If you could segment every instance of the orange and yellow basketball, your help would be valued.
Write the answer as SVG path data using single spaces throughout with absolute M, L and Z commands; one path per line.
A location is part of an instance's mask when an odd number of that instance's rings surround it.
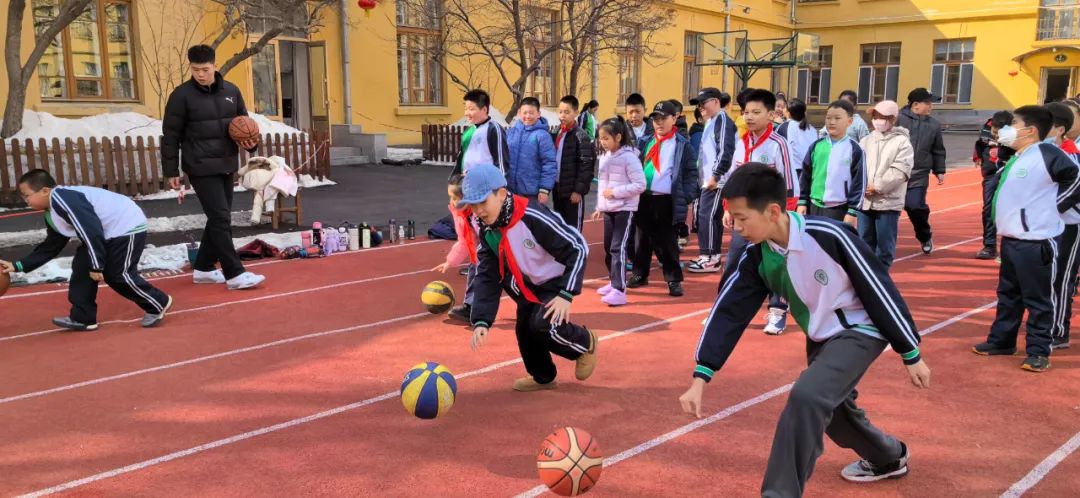
M 556 430 L 547 436 L 541 445 L 537 459 L 539 478 L 552 492 L 564 496 L 576 496 L 586 492 L 598 482 L 602 470 L 603 458 L 597 442 L 589 433 L 581 429 L 570 427 L 565 427 Z

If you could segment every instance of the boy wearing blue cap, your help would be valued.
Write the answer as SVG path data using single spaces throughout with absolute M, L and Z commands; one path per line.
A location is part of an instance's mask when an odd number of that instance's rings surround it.
M 466 174 L 463 183 L 463 198 L 457 206 L 470 208 L 479 221 L 481 239 L 477 253 L 478 265 L 474 283 L 475 295 L 471 310 L 472 348 L 476 351 L 483 343 L 499 309 L 501 290 L 505 289 L 517 305 L 516 332 L 519 348 L 528 376 L 514 381 L 513 390 L 525 392 L 556 388 L 556 369 L 551 353 L 576 362 L 576 379 L 585 381 L 595 369 L 597 336 L 586 328 L 569 322 L 572 300 L 582 289 L 588 246 L 580 233 L 538 202 L 507 192 L 505 176 L 493 165 L 476 165 Z

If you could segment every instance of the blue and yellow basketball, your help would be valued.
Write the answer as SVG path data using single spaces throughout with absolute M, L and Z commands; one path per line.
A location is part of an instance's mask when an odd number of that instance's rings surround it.
M 417 417 L 424 419 L 433 419 L 445 414 L 453 406 L 456 395 L 456 380 L 450 371 L 442 365 L 432 362 L 427 362 L 416 365 L 407 373 L 401 386 L 401 400 L 406 410 Z
M 450 285 L 442 281 L 433 281 L 426 285 L 422 293 L 421 300 L 424 305 L 431 314 L 441 314 L 446 312 L 454 305 L 455 301 L 454 293 Z

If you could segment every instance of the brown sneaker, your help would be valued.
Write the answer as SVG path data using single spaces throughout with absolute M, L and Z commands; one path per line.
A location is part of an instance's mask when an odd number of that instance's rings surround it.
M 595 369 L 597 361 L 596 351 L 598 342 L 597 338 L 594 332 L 589 329 L 590 341 L 590 347 L 587 353 L 580 356 L 576 361 L 576 366 L 575 375 L 578 380 L 583 381 L 587 380 L 592 374 Z
M 551 382 L 544 384 L 537 383 L 531 376 L 516 379 L 513 384 L 513 390 L 521 392 L 529 392 L 555 389 L 557 386 L 557 381 L 553 380 Z

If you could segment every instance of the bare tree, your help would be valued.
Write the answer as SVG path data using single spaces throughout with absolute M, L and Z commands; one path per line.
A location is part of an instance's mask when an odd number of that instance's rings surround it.
M 658 41 L 658 34 L 674 24 L 675 9 L 657 6 L 655 0 L 563 0 L 562 5 L 562 17 L 565 21 L 566 41 L 561 47 L 566 59 L 566 78 L 568 92 L 583 92 L 585 84 L 580 76 L 581 70 L 594 61 L 602 66 L 606 55 L 621 52 L 633 52 L 643 59 L 656 63 L 671 57 L 663 52 L 666 45 Z
M 223 76 L 240 63 L 258 53 L 271 41 L 281 35 L 289 35 L 304 38 L 320 29 L 325 21 L 323 14 L 327 9 L 336 9 L 340 2 L 336 0 L 210 0 L 221 12 L 223 19 L 221 26 L 216 30 L 218 34 L 209 44 L 216 49 L 229 38 L 240 36 L 258 36 L 258 38 L 233 55 L 218 67 Z
M 31 79 L 41 58 L 63 29 L 80 16 L 93 0 L 64 0 L 59 3 L 56 15 L 47 21 L 35 22 L 34 48 L 23 63 L 21 45 L 23 25 L 27 4 L 26 0 L 9 0 L 4 55 L 8 80 L 8 93 L 0 137 L 5 138 L 12 136 L 22 128 L 26 94 Z
M 475 88 L 476 75 L 486 72 L 513 96 L 513 101 L 507 112 L 508 117 L 515 115 L 530 77 L 536 74 L 554 57 L 564 62 L 564 88 L 576 93 L 582 87 L 580 73 L 586 63 L 618 50 L 635 50 L 643 57 L 655 58 L 662 57 L 655 34 L 671 25 L 675 15 L 673 9 L 660 7 L 652 0 L 398 0 L 399 20 L 404 17 L 408 23 L 437 28 L 441 34 L 440 42 L 426 49 L 455 85 L 465 90 Z M 626 29 L 634 29 L 638 36 L 627 36 Z
M 204 6 L 194 0 L 178 0 L 173 3 L 151 3 L 143 7 L 146 28 L 138 47 L 143 73 L 147 75 L 149 89 L 158 97 L 158 116 L 163 114 L 165 102 L 175 87 L 184 82 L 188 75 L 187 48 L 203 40 L 198 37 L 199 27 L 207 16 Z

